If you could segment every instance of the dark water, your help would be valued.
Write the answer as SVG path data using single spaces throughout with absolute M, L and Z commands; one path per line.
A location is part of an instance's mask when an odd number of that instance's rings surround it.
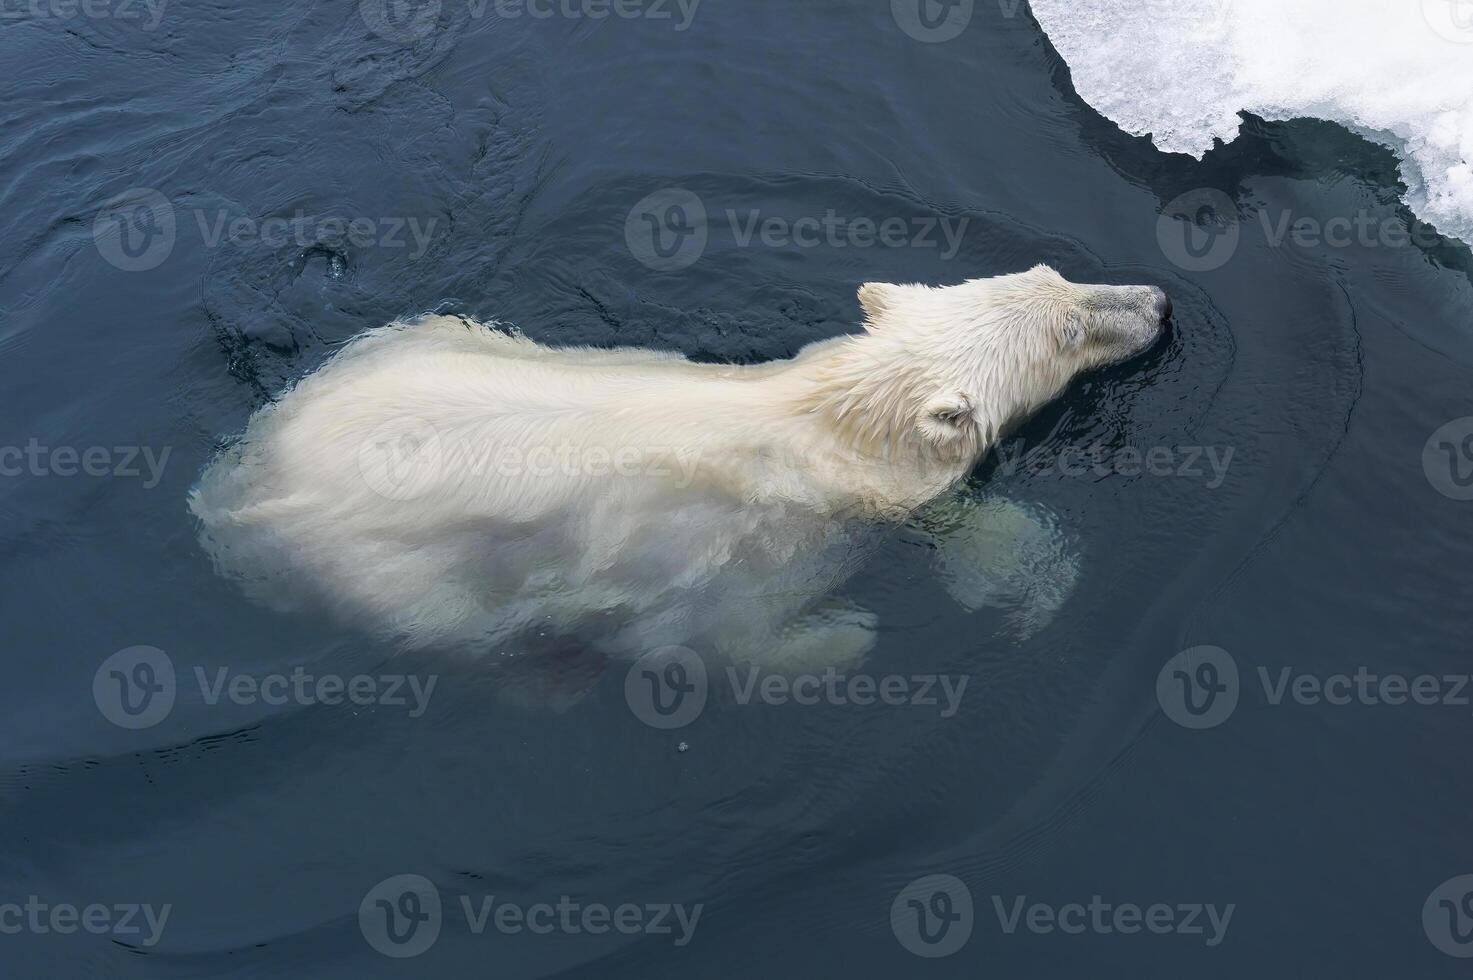
M 1200 162 L 1160 155 L 1084 107 L 1027 9 L 982 2 L 964 33 L 942 44 L 911 39 L 881 0 L 705 0 L 689 21 L 673 3 L 632 17 L 508 16 L 446 0 L 433 21 L 392 18 L 371 34 L 357 4 L 176 3 L 154 13 L 114 0 L 89 16 L 11 5 L 0 29 L 0 445 L 28 454 L 0 457 L 0 606 L 7 680 L 0 694 L 0 969 L 12 977 L 677 977 L 1456 976 L 1470 915 L 1459 876 L 1473 871 L 1463 744 L 1473 730 L 1466 693 L 1473 503 L 1461 499 L 1471 427 L 1433 432 L 1468 414 L 1473 345 L 1469 252 L 1453 241 L 1273 241 L 1278 221 L 1359 216 L 1405 228 L 1393 158 L 1329 125 L 1250 123 L 1242 140 Z M 203 464 L 267 397 L 363 329 L 431 308 L 509 320 L 545 342 L 661 346 L 703 359 L 766 360 L 852 328 L 863 280 L 942 282 L 1019 270 L 1041 260 L 1078 280 L 1161 284 L 1176 300 L 1174 338 L 1150 358 L 1082 381 L 1007 444 L 1038 465 L 984 464 L 974 487 L 1052 511 L 1080 557 L 1079 586 L 1050 625 L 1020 641 L 994 610 L 969 614 L 943 594 L 921 548 L 897 539 L 846 590 L 879 614 L 882 634 L 865 674 L 968 678 L 957 712 L 921 705 L 742 705 L 726 690 L 678 731 L 645 726 L 626 706 L 623 667 L 553 681 L 552 696 L 510 697 L 483 666 L 439 654 L 400 656 L 326 620 L 259 609 L 211 573 L 184 501 Z M 426 708 L 204 698 L 194 672 L 261 678 L 301 668 L 315 675 L 406 674 L 438 681 Z M 474 929 L 459 900 L 702 907 L 693 932 Z M 424 875 L 444 901 L 438 940 L 414 959 L 381 956 L 360 928 L 359 905 L 384 878 Z M 113 653 L 142 644 L 165 651 L 179 674 L 173 710 L 146 728 L 113 725 L 94 697 L 94 676 Z M 625 239 L 631 208 L 670 187 L 694 193 L 711 219 L 700 259 L 671 272 L 644 265 Z M 1185 713 L 1167 660 L 1200 644 L 1227 650 L 1239 675 L 1231 717 Z M 1322 685 L 1338 674 L 1435 679 L 1426 705 L 1354 693 L 1343 706 L 1270 696 L 1285 667 Z M 903 221 L 890 245 L 842 237 L 810 246 L 734 234 L 752 218 Z M 1165 905 L 1171 933 L 1122 932 L 1064 909 L 1097 897 L 1112 907 Z M 1194 231 L 1162 207 L 1204 187 L 1233 199 Z M 1086 926 L 1077 934 L 1003 923 L 1023 896 Z M 97 930 L 53 928 L 52 909 L 106 905 Z M 114 910 L 133 903 L 170 910 L 159 931 Z M 965 887 L 922 888 L 919 918 L 901 889 L 938 873 Z M 1056 465 L 1066 446 L 1105 453 L 1106 466 Z M 1233 452 L 1221 479 L 1194 451 Z M 1196 903 L 1233 911 L 1219 936 Z M 1158 447 L 1154 471 L 1120 461 Z

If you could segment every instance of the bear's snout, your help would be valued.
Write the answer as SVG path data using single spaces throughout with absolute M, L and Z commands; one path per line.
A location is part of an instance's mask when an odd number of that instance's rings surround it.
M 1163 290 L 1158 287 L 1151 287 L 1155 295 L 1155 299 L 1154 303 L 1158 318 L 1163 324 L 1171 318 L 1173 310 L 1172 302 L 1170 298 Z
M 1094 349 L 1100 359 L 1095 365 L 1118 362 L 1144 352 L 1168 334 L 1173 308 L 1172 301 L 1162 288 L 1152 285 L 1102 285 L 1086 288 L 1085 309 L 1089 311 L 1097 344 Z

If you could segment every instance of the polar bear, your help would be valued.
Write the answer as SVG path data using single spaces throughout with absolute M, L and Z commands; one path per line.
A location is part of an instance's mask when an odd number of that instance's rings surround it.
M 1171 309 L 1164 292 L 1152 286 L 1081 285 L 1041 265 L 1026 272 L 938 287 L 869 283 L 859 288 L 863 331 L 811 344 L 789 359 L 752 366 L 694 363 L 679 355 L 639 349 L 550 348 L 495 325 L 437 316 L 368 331 L 251 418 L 242 438 L 208 466 L 188 501 L 215 567 L 260 600 L 286 610 L 323 602 L 345 618 L 413 647 L 446 646 L 499 654 L 530 637 L 575 637 L 607 656 L 631 657 L 668 644 L 701 647 L 742 660 L 835 661 L 862 656 L 874 640 L 875 616 L 833 596 L 880 532 L 952 490 L 1007 428 L 1059 394 L 1079 373 L 1128 359 L 1155 344 Z

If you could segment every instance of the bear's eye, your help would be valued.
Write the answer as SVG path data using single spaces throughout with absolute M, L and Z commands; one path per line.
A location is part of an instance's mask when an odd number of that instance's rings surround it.
M 968 410 L 960 408 L 951 408 L 953 409 L 941 410 L 932 413 L 932 417 L 938 421 L 953 425 L 960 424 L 970 414 Z

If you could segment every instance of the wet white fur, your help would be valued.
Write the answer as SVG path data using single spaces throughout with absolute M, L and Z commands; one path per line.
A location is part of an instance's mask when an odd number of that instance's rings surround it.
M 940 496 L 969 471 L 1006 425 L 1056 396 L 1077 373 L 1134 354 L 1155 339 L 1158 323 L 1147 287 L 1078 286 L 1041 266 L 1028 272 L 945 287 L 869 284 L 859 290 L 867 316 L 864 332 L 809 345 L 792 359 L 753 366 L 694 364 L 675 354 L 629 349 L 549 348 L 493 327 L 440 316 L 368 331 L 252 418 L 240 442 L 209 465 L 189 502 L 215 566 L 264 602 L 283 609 L 326 604 L 354 623 L 414 645 L 451 644 L 496 653 L 519 637 L 575 634 L 611 654 L 636 655 L 662 643 L 703 643 L 751 656 L 791 635 L 796 620 L 851 573 L 869 530 Z M 506 449 L 525 461 L 538 447 L 572 448 L 579 464 L 547 474 L 497 465 Z M 639 459 L 632 472 L 614 476 L 589 462 L 601 452 Z M 859 612 L 839 616 L 842 629 L 867 631 L 873 618 Z

